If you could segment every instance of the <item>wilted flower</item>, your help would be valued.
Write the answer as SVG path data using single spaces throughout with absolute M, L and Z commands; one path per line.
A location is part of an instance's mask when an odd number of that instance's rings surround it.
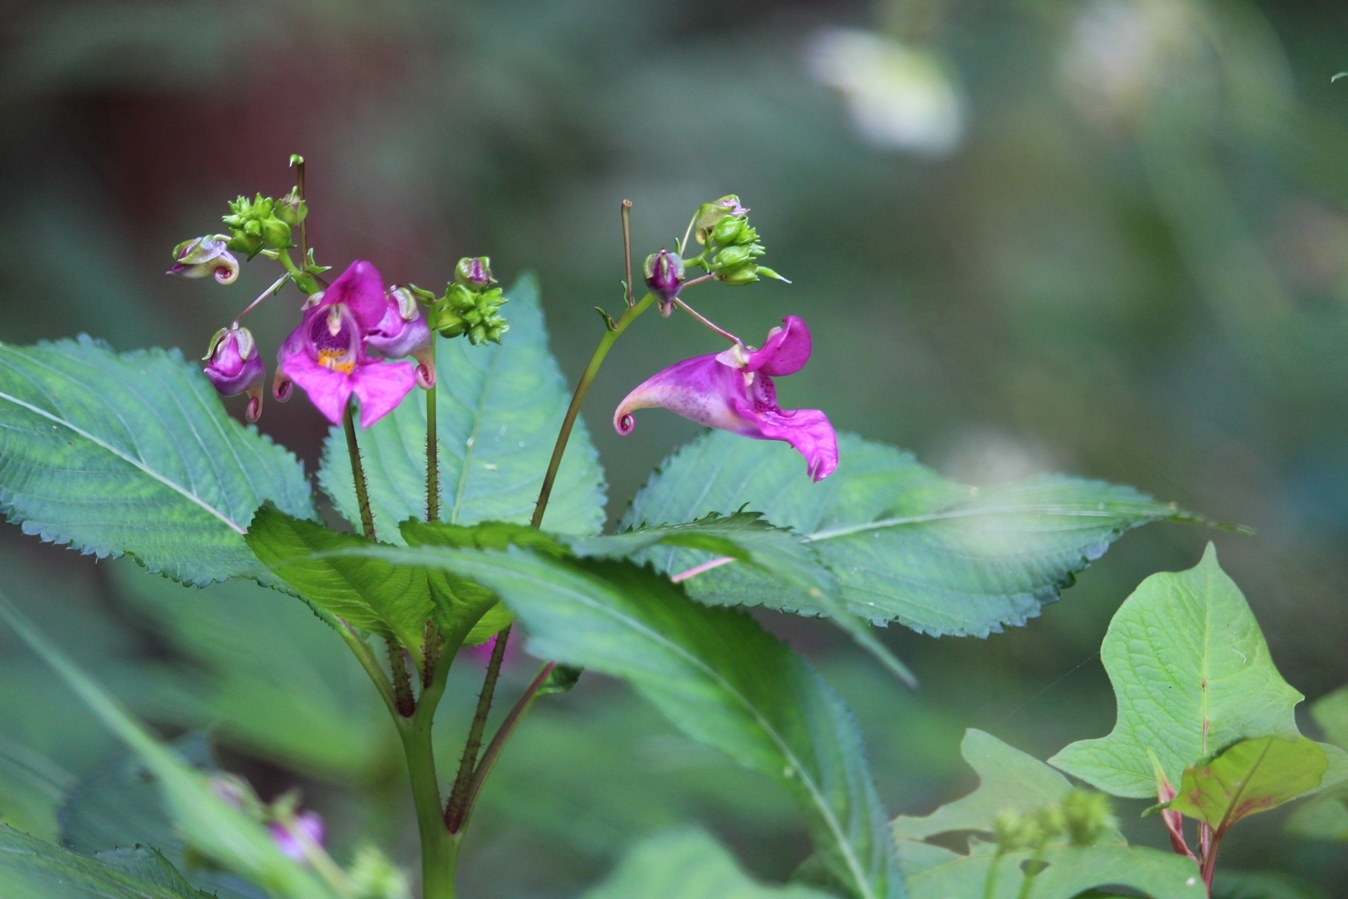
M 367 344 L 387 358 L 396 359 L 412 357 L 417 358 L 416 378 L 419 386 L 428 389 L 435 384 L 435 365 L 432 335 L 421 313 L 415 297 L 408 288 L 395 288 L 386 295 L 386 311 L 379 323 L 368 335 Z
M 729 216 L 745 216 L 751 210 L 742 206 L 737 195 L 732 195 L 723 196 L 717 200 L 700 205 L 693 225 L 696 238 L 699 243 L 705 244 L 707 237 L 712 230 L 720 221 Z
M 783 326 L 772 329 L 762 349 L 754 350 L 738 344 L 723 353 L 693 357 L 659 372 L 632 391 L 615 410 L 614 426 L 623 436 L 633 431 L 632 411 L 643 408 L 660 406 L 701 424 L 757 439 L 783 440 L 795 448 L 806 458 L 809 475 L 818 482 L 835 470 L 838 460 L 836 435 L 824 412 L 817 410 L 783 410 L 778 407 L 772 377 L 790 375 L 804 366 L 811 352 L 811 338 L 805 323 L 799 317 L 787 316 Z
M 181 243 L 173 250 L 175 264 L 166 273 L 191 278 L 199 278 L 211 275 L 221 284 L 229 284 L 236 280 L 239 270 L 238 262 L 227 248 L 228 235 L 208 235 Z
M 333 423 L 339 423 L 352 393 L 360 399 L 360 423 L 364 429 L 393 410 L 416 383 L 415 366 L 409 362 L 380 361 L 367 353 L 367 336 L 379 328 L 389 307 L 377 270 L 369 262 L 355 261 L 304 314 L 302 322 L 284 341 L 278 355 L 278 371 L 273 390 L 279 401 L 288 398 L 291 379 L 305 390 L 316 407 Z
M 298 861 L 303 861 L 307 856 L 304 845 L 308 843 L 315 847 L 322 847 L 325 837 L 325 826 L 322 818 L 317 812 L 305 810 L 296 814 L 291 822 L 285 823 L 278 821 L 272 823 L 269 828 L 273 843 L 283 854 Z
M 669 316 L 673 308 L 673 302 L 683 284 L 685 268 L 683 261 L 679 256 L 663 249 L 657 253 L 648 256 L 644 265 L 644 274 L 646 283 L 651 292 L 659 298 L 661 312 L 665 317 Z
M 204 372 L 221 395 L 226 396 L 247 393 L 249 397 L 245 413 L 248 422 L 256 422 L 260 416 L 262 401 L 262 385 L 265 375 L 265 366 L 260 357 L 254 338 L 248 329 L 235 326 L 229 329 L 222 329 L 214 335 L 204 358 L 207 362 Z

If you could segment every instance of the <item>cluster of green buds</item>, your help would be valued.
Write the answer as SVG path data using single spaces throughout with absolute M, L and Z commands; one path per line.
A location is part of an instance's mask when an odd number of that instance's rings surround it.
M 757 231 L 749 224 L 748 215 L 749 210 L 741 205 L 737 196 L 728 195 L 715 201 L 701 205 L 693 223 L 693 230 L 698 243 L 707 247 L 698 257 L 686 260 L 688 264 L 700 267 L 725 284 L 740 285 L 755 282 L 762 277 L 786 280 L 773 270 L 756 262 L 766 252 L 763 244 L 759 242 Z
M 297 202 L 295 207 L 258 194 L 252 201 L 242 195 L 229 203 L 230 214 L 223 217 L 223 221 L 230 231 L 229 249 L 235 252 L 244 253 L 250 260 L 265 249 L 278 251 L 292 248 L 292 224 L 298 224 L 307 212 L 302 202 Z
M 456 266 L 454 280 L 448 284 L 442 297 L 414 285 L 409 288 L 415 296 L 429 307 L 427 318 L 430 327 L 446 338 L 466 336 L 472 345 L 480 345 L 489 341 L 499 343 L 509 326 L 499 310 L 507 301 L 491 272 L 488 257 L 463 257 Z
M 1010 809 L 996 816 L 993 829 L 999 855 L 1025 849 L 1041 849 L 1052 841 L 1062 839 L 1074 846 L 1091 846 L 1116 825 L 1109 798 L 1105 794 L 1089 790 L 1073 789 L 1060 802 L 1048 804 L 1032 814 L 1024 814 Z

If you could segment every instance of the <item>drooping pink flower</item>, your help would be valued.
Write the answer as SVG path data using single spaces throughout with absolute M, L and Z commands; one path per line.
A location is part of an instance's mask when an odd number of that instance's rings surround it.
M 260 416 L 262 400 L 262 385 L 265 375 L 265 366 L 258 352 L 254 338 L 248 329 L 237 327 L 222 329 L 216 333 L 209 347 L 204 372 L 222 396 L 230 396 L 246 392 L 249 398 L 246 409 L 246 417 L 249 422 L 256 422 Z
M 369 355 L 367 347 L 368 336 L 378 328 L 389 308 L 378 272 L 369 262 L 356 261 L 324 292 L 318 302 L 306 310 L 301 324 L 285 339 L 278 354 L 278 372 L 272 389 L 278 400 L 289 398 L 291 380 L 305 390 L 314 404 L 333 424 L 339 423 L 352 393 L 360 400 L 360 427 L 366 428 L 393 410 L 417 382 L 414 363 L 382 361 Z
M 397 359 L 412 357 L 417 360 L 416 377 L 418 386 L 427 389 L 435 385 L 435 365 L 432 334 L 411 291 L 405 288 L 396 288 L 385 294 L 386 310 L 378 325 L 367 335 L 367 344 L 386 358 Z
M 790 375 L 804 366 L 811 352 L 811 338 L 805 323 L 798 317 L 788 316 L 781 327 L 772 329 L 762 349 L 753 350 L 738 344 L 725 352 L 686 359 L 658 373 L 631 391 L 614 412 L 614 426 L 621 435 L 630 434 L 634 425 L 631 413 L 639 408 L 662 407 L 701 424 L 753 438 L 786 441 L 806 458 L 809 476 L 817 482 L 836 470 L 838 455 L 836 435 L 826 415 L 820 410 L 783 410 L 778 407 L 772 377 Z
M 229 284 L 235 281 L 239 272 L 238 262 L 227 248 L 229 237 L 225 235 L 208 235 L 180 243 L 174 250 L 175 264 L 165 273 L 191 278 L 198 278 L 213 275 L 220 284 Z

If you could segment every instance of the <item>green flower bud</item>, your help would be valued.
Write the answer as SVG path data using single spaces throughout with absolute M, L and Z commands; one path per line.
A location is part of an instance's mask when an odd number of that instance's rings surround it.
M 292 246 L 291 239 L 291 226 L 278 218 L 273 217 L 261 223 L 261 227 L 265 244 L 273 249 L 285 249 Z
M 712 230 L 711 237 L 715 244 L 722 246 L 730 246 L 740 242 L 738 238 L 747 227 L 747 219 L 741 216 L 727 216 L 719 221 Z
M 455 282 L 474 291 L 481 291 L 486 289 L 496 282 L 489 267 L 489 257 L 465 257 L 460 259 L 456 266 L 455 273 Z
M 1090 845 L 1096 842 L 1110 830 L 1116 826 L 1116 822 L 1109 797 L 1102 793 L 1080 789 L 1075 789 L 1066 796 L 1061 804 L 1067 834 L 1070 842 L 1074 845 Z
M 717 279 L 728 285 L 736 286 L 753 283 L 759 280 L 757 266 L 752 263 L 747 263 L 738 267 L 719 271 L 716 275 Z
M 307 218 L 307 206 L 299 196 L 296 189 L 292 189 L 288 194 L 274 205 L 274 215 L 283 222 L 290 226 L 297 226 Z
M 755 255 L 751 246 L 728 246 L 717 253 L 712 261 L 712 268 L 716 270 L 733 268 L 751 260 Z

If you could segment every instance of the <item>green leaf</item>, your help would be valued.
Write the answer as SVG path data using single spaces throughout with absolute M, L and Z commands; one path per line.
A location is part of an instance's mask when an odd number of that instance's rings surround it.
M 1324 792 L 1292 814 L 1287 823 L 1287 831 L 1304 838 L 1348 842 L 1348 762 L 1331 752 L 1329 756 L 1330 767 L 1323 781 Z M 1310 713 L 1313 720 L 1334 746 L 1340 749 L 1348 749 L 1348 687 L 1342 687 L 1310 704 Z
M 567 542 L 578 556 L 603 558 L 650 557 L 654 547 L 675 547 L 704 551 L 712 556 L 707 565 L 715 567 L 733 561 L 744 563 L 721 577 L 720 583 L 739 582 L 737 605 L 763 605 L 777 609 L 789 605 L 793 612 L 828 616 L 909 686 L 918 685 L 912 673 L 875 637 L 865 622 L 850 613 L 842 601 L 836 577 L 824 567 L 811 545 L 793 532 L 773 526 L 763 519 L 761 513 L 740 511 L 725 517 L 713 511 L 691 523 L 638 528 L 613 535 L 576 538 Z M 705 578 L 687 578 L 689 570 L 673 576 L 688 581 L 690 596 L 717 605 L 727 592 L 706 592 L 700 588 Z M 748 567 L 752 572 L 748 579 L 738 576 Z
M 816 846 L 828 870 L 853 894 L 868 899 L 903 896 L 892 845 L 854 721 L 833 693 L 803 660 L 742 613 L 699 605 L 665 579 L 628 563 L 563 559 L 515 549 L 507 552 L 422 546 L 413 548 L 369 547 L 362 552 L 405 564 L 437 566 L 489 587 L 502 597 L 525 625 L 532 654 L 624 678 L 690 737 L 725 751 L 742 764 L 782 782 L 801 804 Z
M 1304 697 L 1282 679 L 1271 659 L 1265 639 L 1239 588 L 1221 569 L 1211 543 L 1198 566 L 1185 572 L 1153 574 L 1116 611 L 1102 644 L 1101 656 L 1119 704 L 1115 729 L 1106 737 L 1072 743 L 1048 761 L 1051 765 L 1119 797 L 1144 798 L 1156 796 L 1156 776 L 1148 753 L 1152 751 L 1170 784 L 1179 784 L 1185 768 L 1240 740 L 1271 736 L 1300 737 L 1292 709 Z M 1336 767 L 1343 751 L 1321 746 Z
M 243 533 L 254 510 L 267 499 L 292 515 L 314 516 L 311 492 L 299 462 L 287 451 L 229 417 L 209 381 L 176 351 L 149 350 L 118 354 L 102 343 L 85 338 L 21 348 L 0 344 L 0 509 L 26 532 L 101 557 L 131 554 L 151 571 L 188 584 L 200 585 L 234 576 L 268 579 L 269 575 L 244 544 Z
M 999 855 L 992 853 L 958 856 L 910 876 L 908 886 L 911 899 L 952 899 L 956 897 L 983 897 L 987 899 L 1019 899 L 1027 879 L 1026 871 L 1039 869 L 1035 862 L 1044 866 L 1032 879 L 1032 899 L 1069 899 L 1095 887 L 1118 886 L 1133 888 L 1154 899 L 1206 899 L 1208 893 L 1194 861 L 1172 853 L 1149 848 L 1120 845 L 1052 846 L 1039 856 L 1031 849 Z M 991 870 L 994 890 L 985 892 Z
M 174 818 L 186 842 L 198 852 L 224 868 L 246 877 L 279 896 L 300 899 L 331 899 L 332 893 L 309 872 L 283 854 L 272 842 L 266 829 L 217 797 L 205 779 L 154 738 L 107 693 L 35 629 L 5 600 L 0 596 L 0 616 L 75 691 L 101 721 L 139 755 L 160 784 Z
M 1167 807 L 1211 825 L 1219 835 L 1247 815 L 1269 810 L 1319 788 L 1328 766 L 1325 751 L 1313 741 L 1299 737 L 1266 737 L 1240 741 L 1224 749 L 1212 758 L 1185 769 L 1177 794 Z
M 1271 872 L 1244 872 L 1222 869 L 1215 873 L 1212 890 L 1212 899 L 1328 899 L 1324 893 L 1313 884 L 1293 875 Z
M 928 838 L 942 834 L 972 832 L 992 835 L 996 816 L 1010 810 L 1028 815 L 1064 799 L 1074 788 L 1066 778 L 1046 764 L 982 731 L 968 729 L 961 744 L 961 755 L 980 777 L 977 790 L 922 817 L 898 816 L 891 824 L 905 873 L 911 875 L 937 861 L 950 861 L 954 858 L 931 852 L 932 844 L 923 842 Z M 1125 843 L 1122 835 L 1111 826 L 1101 842 Z M 984 842 L 980 845 L 989 852 L 990 844 Z
M 418 652 L 424 637 L 425 624 L 432 616 L 433 604 L 426 572 L 365 557 L 340 557 L 330 554 L 338 549 L 373 545 L 361 536 L 337 533 L 315 522 L 294 518 L 268 505 L 257 510 L 245 539 L 258 558 L 309 603 L 339 617 L 354 626 L 384 638 L 395 640 L 414 653 Z
M 535 278 L 526 275 L 508 292 L 510 332 L 501 345 L 472 346 L 466 339 L 437 339 L 437 414 L 442 519 L 464 525 L 490 520 L 529 522 L 571 393 L 548 347 Z M 419 391 L 359 436 L 377 532 L 383 539 L 396 539 L 398 523 L 411 518 L 426 518 L 425 400 Z M 583 421 L 576 422 L 549 504 L 544 525 L 554 532 L 577 534 L 598 533 L 605 519 L 603 472 Z M 319 480 L 339 510 L 352 524 L 358 522 L 345 436 L 335 427 L 326 442 Z
M 1311 717 L 1330 742 L 1343 749 L 1348 750 L 1348 685 L 1330 693 L 1315 701 L 1310 707 Z
M 942 478 L 899 450 L 844 434 L 840 439 L 841 465 L 827 480 L 813 484 L 800 469 L 798 456 L 779 444 L 749 440 L 714 430 L 676 452 L 638 494 L 623 524 L 629 527 L 649 522 L 683 521 L 747 506 L 804 537 L 838 579 L 847 611 L 875 623 L 898 621 L 923 633 L 985 636 L 1034 616 L 1125 531 L 1154 520 L 1192 518 L 1129 488 L 1058 475 L 984 488 L 970 488 Z M 804 614 L 824 613 L 801 592 L 785 593 L 763 575 L 726 564 L 690 579 L 689 592 L 702 599 L 725 604 L 762 604 Z M 661 571 L 672 576 L 710 559 L 709 553 L 669 546 L 649 551 L 647 557 Z
M 829 895 L 803 886 L 772 887 L 759 884 L 746 875 L 727 851 L 708 835 L 700 830 L 657 834 L 633 848 L 603 884 L 586 892 L 583 899 L 628 899 L 639 896 L 643 899 L 829 899 Z
M 194 889 L 157 851 L 144 849 L 126 850 L 91 858 L 36 839 L 0 823 L 0 892 L 7 896 L 40 896 L 46 899 L 208 899 L 207 894 Z

